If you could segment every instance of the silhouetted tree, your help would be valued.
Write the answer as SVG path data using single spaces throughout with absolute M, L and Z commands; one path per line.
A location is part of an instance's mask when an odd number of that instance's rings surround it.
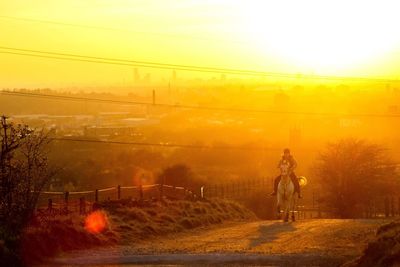
M 324 152 L 320 154 L 314 170 L 321 180 L 323 190 L 322 199 L 326 204 L 335 209 L 337 215 L 343 218 L 352 218 L 360 216 L 363 209 L 371 197 L 384 195 L 392 193 L 393 185 L 396 181 L 396 170 L 395 166 L 383 147 L 362 140 L 352 139 L 342 139 L 344 140 L 329 144 Z
M 8 123 L 6 117 L 1 116 L 0 135 L 1 142 L 0 159 L 0 239 L 4 241 L 7 248 L 14 252 L 18 250 L 18 244 L 19 238 L 23 230 L 32 219 L 38 199 L 40 193 L 48 183 L 53 173 L 48 170 L 47 158 L 45 149 L 50 140 L 46 136 L 43 131 L 36 132 L 25 125 L 15 125 Z
M 192 181 L 193 177 L 193 175 L 190 169 L 187 165 L 183 164 L 178 164 L 171 166 L 164 169 L 160 175 L 160 179 L 166 184 L 170 185 L 187 187 Z
M 194 192 L 198 192 L 200 187 L 205 182 L 198 176 L 196 176 L 188 166 L 184 164 L 176 164 L 171 166 L 164 169 L 158 177 L 159 183 L 169 184 L 167 185 L 181 186 L 189 189 Z

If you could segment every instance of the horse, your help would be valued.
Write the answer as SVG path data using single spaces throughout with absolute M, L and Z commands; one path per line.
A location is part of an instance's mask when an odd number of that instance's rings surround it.
M 283 164 L 280 166 L 281 172 L 281 179 L 278 186 L 277 199 L 277 206 L 278 218 L 280 218 L 281 207 L 283 211 L 283 221 L 288 223 L 290 211 L 292 212 L 291 221 L 295 221 L 294 209 L 295 205 L 294 189 L 294 185 L 290 177 L 289 164 Z

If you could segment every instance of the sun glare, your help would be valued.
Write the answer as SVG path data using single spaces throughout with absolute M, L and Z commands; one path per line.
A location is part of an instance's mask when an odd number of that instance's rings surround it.
M 259 52 L 273 56 L 277 59 L 296 66 L 300 69 L 311 69 L 315 71 L 322 70 L 332 72 L 344 70 L 368 63 L 383 56 L 400 43 L 396 28 L 398 24 L 398 17 L 395 13 L 400 4 L 393 1 L 279 1 L 254 1 L 252 6 L 247 2 L 241 6 L 243 16 L 240 25 L 244 35 L 250 40 Z

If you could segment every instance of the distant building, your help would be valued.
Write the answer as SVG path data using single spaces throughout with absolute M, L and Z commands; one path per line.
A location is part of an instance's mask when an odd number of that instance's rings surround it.
M 140 75 L 138 69 L 139 68 L 134 68 L 134 81 L 135 83 L 139 83 L 140 79 Z
M 296 128 L 292 128 L 289 133 L 289 143 L 291 147 L 293 147 L 298 146 L 301 142 L 301 131 L 300 127 L 294 127 Z
M 104 136 L 102 137 L 111 136 L 131 136 L 138 135 L 137 130 L 135 127 L 100 127 L 93 126 L 89 127 L 85 127 L 84 130 L 84 136 L 91 137 L 95 137 Z
M 388 107 L 388 112 L 392 114 L 396 114 L 400 113 L 400 109 L 398 105 L 392 105 Z
M 150 84 L 151 82 L 151 74 L 149 73 L 147 73 L 144 78 L 143 81 L 145 84 Z
M 177 74 L 176 70 L 173 70 L 172 75 L 172 80 L 174 83 L 177 79 Z
M 276 107 L 282 109 L 287 109 L 285 108 L 289 107 L 290 98 L 287 94 L 282 91 L 276 93 L 274 97 L 274 103 Z

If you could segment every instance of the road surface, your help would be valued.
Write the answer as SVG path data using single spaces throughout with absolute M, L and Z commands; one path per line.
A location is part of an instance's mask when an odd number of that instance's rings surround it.
M 289 223 L 284 223 L 280 221 L 264 221 L 233 223 L 217 227 L 198 229 L 146 240 L 133 242 L 127 245 L 70 252 L 60 255 L 52 261 L 50 265 L 77 265 L 116 266 L 120 264 L 139 264 L 194 265 L 204 265 L 239 264 L 278 266 L 337 266 L 360 255 L 365 245 L 375 234 L 376 229 L 381 225 L 388 222 L 384 220 L 351 220 L 329 219 L 312 219 Z

